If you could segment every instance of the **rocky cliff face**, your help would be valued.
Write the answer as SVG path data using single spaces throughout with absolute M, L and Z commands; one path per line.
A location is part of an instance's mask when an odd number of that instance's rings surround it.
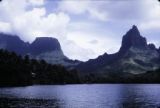
M 159 64 L 157 60 L 158 60 L 159 56 L 159 55 L 156 48 L 154 44 L 147 44 L 146 38 L 142 37 L 139 32 L 138 28 L 135 26 L 133 26 L 123 37 L 122 41 L 122 45 L 118 53 L 123 56 L 117 61 L 117 63 L 112 64 L 111 67 L 118 66 L 120 70 L 122 70 L 124 72 L 128 72 L 133 74 L 137 74 L 145 72 L 149 70 L 153 70 L 157 68 L 158 68 Z M 108 68 L 112 69 L 108 66 L 107 68 Z
M 48 62 L 48 63 L 55 64 L 64 64 L 63 60 L 68 58 L 66 57 L 65 57 L 61 49 L 61 47 L 59 41 L 57 39 L 48 37 L 39 37 L 35 39 L 36 40 L 32 42 L 34 43 L 31 43 L 30 47 L 30 51 L 29 53 L 32 58 L 35 58 L 39 60 L 43 59 L 44 60 Z
M 61 46 L 58 40 L 54 38 L 48 37 L 38 37 L 38 39 L 37 37 L 30 46 L 30 51 L 29 53 L 32 58 L 37 58 L 35 59 L 40 60 L 42 59 L 49 63 L 54 64 L 58 64 L 63 65 L 69 67 L 79 64 L 79 61 L 75 61 L 71 60 L 63 54 L 63 51 L 61 50 Z
M 159 53 L 155 47 L 155 46 L 156 45 L 152 44 L 147 45 L 147 43 L 146 38 L 142 37 L 137 27 L 135 25 L 123 36 L 122 43 L 122 44 L 119 51 L 117 53 L 109 55 L 103 54 L 105 55 L 100 56 L 96 59 L 90 60 L 88 62 L 79 64 L 77 67 L 78 70 L 84 72 L 92 72 L 96 73 L 98 72 L 102 73 L 113 72 L 121 72 L 125 73 L 138 74 L 143 73 L 149 70 L 153 70 L 158 68 L 159 66 Z
M 138 29 L 134 24 L 133 27 L 123 36 L 122 43 L 121 47 L 118 53 L 122 53 L 123 54 L 127 51 L 132 47 L 139 49 L 143 49 L 142 50 L 147 48 L 147 43 L 146 38 L 141 36 L 139 30 Z
M 159 53 L 160 55 L 160 46 L 157 50 Z
M 32 55 L 38 55 L 45 52 L 59 51 L 62 52 L 60 44 L 58 40 L 54 38 L 46 37 L 39 37 L 35 39 L 36 40 L 32 42 L 34 43 L 31 43 L 30 47 L 30 51 Z

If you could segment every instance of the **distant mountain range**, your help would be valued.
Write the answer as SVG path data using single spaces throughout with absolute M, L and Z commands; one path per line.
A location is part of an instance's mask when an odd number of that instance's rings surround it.
M 61 64 L 67 67 L 70 67 L 75 68 L 79 71 L 83 73 L 97 73 L 101 74 L 114 73 L 137 74 L 145 73 L 145 72 L 150 70 L 154 70 L 160 67 L 160 48 L 158 49 L 156 48 L 154 44 L 147 44 L 146 38 L 141 36 L 139 31 L 137 27 L 135 25 L 123 36 L 122 43 L 122 44 L 118 52 L 113 54 L 109 54 L 105 53 L 95 59 L 91 59 L 86 62 L 75 61 L 71 60 L 63 54 L 60 44 L 57 39 L 48 37 L 39 37 L 32 43 L 27 43 L 21 40 L 18 36 L 14 36 L 6 34 L 1 33 L 0 36 L 0 48 L 2 49 L 6 49 L 9 51 L 13 51 L 21 55 L 28 55 L 32 58 L 39 59 L 37 60 L 43 59 L 47 62 L 53 64 Z

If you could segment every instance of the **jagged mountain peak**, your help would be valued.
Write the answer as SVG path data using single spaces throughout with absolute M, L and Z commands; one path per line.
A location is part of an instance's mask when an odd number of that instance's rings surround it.
M 132 35 L 136 36 L 140 36 L 140 33 L 137 26 L 135 25 L 131 26 L 133 27 L 128 31 L 128 35 L 130 32 L 131 37 Z
M 147 42 L 145 37 L 141 36 L 139 31 L 137 27 L 134 25 L 133 25 L 131 29 L 123 36 L 122 43 L 120 50 L 121 53 L 123 53 L 129 49 L 131 47 L 140 48 L 141 49 L 145 49 L 147 46 Z
M 79 64 L 77 67 L 78 70 L 83 72 L 90 73 L 90 72 L 99 73 L 97 72 L 103 73 L 103 71 L 106 75 L 106 73 L 115 72 L 122 72 L 126 73 L 137 74 L 145 72 L 149 70 L 153 70 L 157 68 L 159 65 L 159 61 L 160 49 L 156 49 L 155 45 L 153 44 L 147 44 L 147 41 L 145 37 L 141 36 L 141 35 L 138 29 L 134 24 L 131 29 L 123 36 L 122 43 L 120 50 L 116 53 L 112 54 L 104 54 L 95 59 L 90 60 L 84 63 Z
M 148 44 L 148 48 L 152 50 L 156 50 L 156 46 L 152 43 L 149 43 L 151 44 Z

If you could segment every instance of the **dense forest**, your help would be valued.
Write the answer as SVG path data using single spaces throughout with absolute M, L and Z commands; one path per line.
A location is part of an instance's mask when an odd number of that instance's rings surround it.
M 143 74 L 134 75 L 128 74 L 128 75 L 118 72 L 118 74 L 116 73 L 110 73 L 99 75 L 91 73 L 92 74 L 86 74 L 78 72 L 75 70 L 68 70 L 64 67 L 60 65 L 52 65 L 47 63 L 43 60 L 38 61 L 34 59 L 30 59 L 27 55 L 23 57 L 13 52 L 9 52 L 5 50 L 0 50 L 0 86 L 23 86 L 37 84 L 69 84 L 88 83 L 160 83 L 160 69 L 158 69 L 154 71 L 150 71 Z
M 127 83 L 125 84 L 130 83 L 141 83 L 145 84 L 146 82 L 146 84 L 153 83 L 160 83 L 160 68 L 158 69 L 157 69 L 153 71 L 149 71 L 145 73 L 139 74 L 128 74 L 124 73 L 126 74 L 120 72 L 116 73 L 109 73 L 105 74 L 105 73 L 100 76 L 98 76 L 95 74 L 89 74 L 84 77 L 83 80 L 86 83 Z
M 68 84 L 75 83 L 79 83 L 79 78 L 77 73 L 76 70 L 71 70 L 69 71 L 65 69 L 66 68 L 60 65 L 54 65 L 48 64 L 43 60 L 38 61 L 34 59 L 30 59 L 27 55 L 23 57 L 21 56 L 15 55 L 17 54 L 13 52 L 9 52 L 5 50 L 0 50 L 0 86 L 20 86 L 24 85 L 41 84 L 61 84 L 70 83 Z

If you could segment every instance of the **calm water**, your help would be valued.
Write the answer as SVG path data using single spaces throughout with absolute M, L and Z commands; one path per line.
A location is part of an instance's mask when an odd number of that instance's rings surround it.
M 160 108 L 160 85 L 156 84 L 155 85 L 149 84 L 98 84 L 95 84 L 91 85 L 72 85 L 40 86 L 16 87 L 14 88 L 0 88 L 0 108 L 6 107 L 17 108 L 15 107 L 22 108 L 29 108 L 27 107 L 42 108 Z

